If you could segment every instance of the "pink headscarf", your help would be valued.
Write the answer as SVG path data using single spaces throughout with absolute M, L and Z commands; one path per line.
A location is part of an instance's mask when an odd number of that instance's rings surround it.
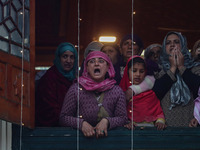
M 113 78 L 114 78 L 115 74 L 115 72 L 114 68 L 110 59 L 105 53 L 98 51 L 93 51 L 88 54 L 84 62 L 84 70 L 82 75 L 79 79 L 79 82 L 86 90 L 91 91 L 95 91 L 102 92 L 108 90 L 112 88 L 116 82 Z M 108 64 L 109 66 L 108 70 L 109 78 L 108 78 L 103 81 L 99 83 L 95 82 L 90 76 L 87 71 L 87 63 L 90 59 L 94 59 L 92 58 L 101 58 L 105 60 Z

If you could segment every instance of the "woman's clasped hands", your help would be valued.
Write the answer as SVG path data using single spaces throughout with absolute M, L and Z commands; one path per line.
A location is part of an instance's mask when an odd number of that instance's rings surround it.
M 171 66 L 170 69 L 172 73 L 175 73 L 176 69 L 179 69 L 179 72 L 184 66 L 184 56 L 183 55 L 179 49 L 175 49 L 172 51 L 171 52 L 169 56 L 169 61 Z
M 82 131 L 84 135 L 84 136 L 88 137 L 92 137 L 96 136 L 96 138 L 107 136 L 107 130 L 109 123 L 107 119 L 103 118 L 96 126 L 96 127 L 91 126 L 87 121 L 84 121 L 82 124 Z

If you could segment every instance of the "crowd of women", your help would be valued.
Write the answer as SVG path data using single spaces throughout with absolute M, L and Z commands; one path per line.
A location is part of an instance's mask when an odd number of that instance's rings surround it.
M 169 126 L 174 127 L 181 127 L 185 126 L 196 127 L 200 124 L 200 40 L 196 42 L 190 53 L 187 46 L 186 37 L 180 33 L 171 31 L 165 36 L 162 45 L 154 42 L 145 49 L 144 58 L 140 56 L 144 48 L 142 40 L 136 35 L 126 35 L 121 41 L 119 46 L 116 44 L 104 44 L 97 42 L 93 42 L 89 43 L 85 51 L 80 73 L 78 73 L 78 67 L 77 52 L 74 46 L 69 43 L 61 43 L 56 50 L 54 64 L 40 79 L 36 91 L 36 113 L 35 118 L 36 126 L 43 126 L 48 127 L 63 126 L 76 128 L 81 130 L 86 137 L 91 137 L 96 136 L 97 138 L 107 136 L 107 131 L 116 127 L 125 127 L 132 130 L 136 126 L 141 126 L 156 127 L 159 131 Z

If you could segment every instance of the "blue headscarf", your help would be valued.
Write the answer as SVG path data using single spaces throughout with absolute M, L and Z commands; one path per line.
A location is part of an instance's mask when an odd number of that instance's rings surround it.
M 66 43 L 61 43 L 58 47 L 55 53 L 55 55 L 54 64 L 62 75 L 68 79 L 72 81 L 74 78 L 75 80 L 77 68 L 78 58 L 77 51 L 75 47 L 70 43 L 64 42 Z M 60 57 L 64 52 L 68 51 L 69 51 L 73 53 L 75 58 L 74 60 L 74 64 L 72 69 L 69 71 L 64 71 L 63 67 L 61 65 Z
M 177 32 L 172 31 L 168 33 L 167 34 L 164 39 L 162 47 L 162 51 L 163 50 L 160 56 L 160 64 L 164 67 L 162 68 L 166 71 L 170 69 L 169 55 L 166 52 L 166 41 L 168 36 L 172 34 L 176 34 L 179 37 L 181 46 L 181 51 L 184 57 L 184 66 L 187 68 L 191 68 L 196 65 L 195 64 L 194 61 L 191 57 L 191 55 L 187 47 L 187 43 L 186 39 L 182 34 Z M 180 74 L 177 70 L 175 74 L 177 80 L 172 86 L 170 90 L 171 107 L 168 109 L 171 109 L 177 105 L 181 104 L 184 105 L 188 104 L 189 101 L 191 97 L 189 88 L 188 87 L 183 80 Z

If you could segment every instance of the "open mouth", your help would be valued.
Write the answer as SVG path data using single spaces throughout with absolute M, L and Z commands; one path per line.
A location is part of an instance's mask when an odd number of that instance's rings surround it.
M 98 68 L 94 69 L 94 73 L 97 74 L 101 73 L 100 72 L 100 70 L 101 69 Z

